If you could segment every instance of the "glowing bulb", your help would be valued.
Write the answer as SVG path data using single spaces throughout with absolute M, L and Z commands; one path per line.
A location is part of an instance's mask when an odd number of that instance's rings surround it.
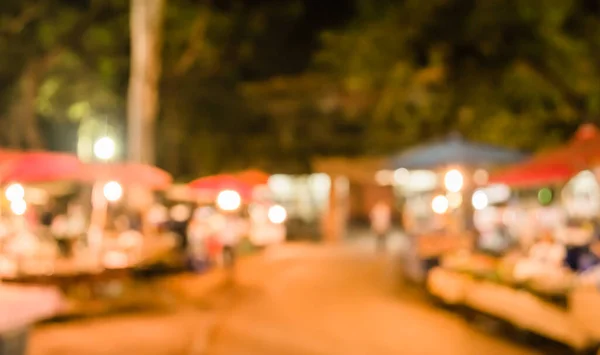
M 284 207 L 277 205 L 276 205 L 269 208 L 268 215 L 269 220 L 273 223 L 278 224 L 284 223 L 287 217 L 287 212 Z
M 480 190 L 474 193 L 472 197 L 472 203 L 473 207 L 477 210 L 481 210 L 485 209 L 488 205 L 489 201 L 487 196 L 485 192 L 484 192 Z
M 241 205 L 241 198 L 240 194 L 233 190 L 225 190 L 220 192 L 218 196 L 216 201 L 217 205 L 221 210 L 228 211 L 234 211 L 238 209 Z
M 463 176 L 461 172 L 455 169 L 454 169 L 447 172 L 444 179 L 444 183 L 447 190 L 451 192 L 458 192 L 462 189 L 464 181 L 464 180 Z
M 94 145 L 93 150 L 96 157 L 103 160 L 107 160 L 111 159 L 114 155 L 116 150 L 116 146 L 114 140 L 109 137 L 101 137 Z
M 449 207 L 449 202 L 448 200 L 445 196 L 441 195 L 437 195 L 432 201 L 432 209 L 435 213 L 439 214 L 443 214 L 446 213 Z
M 103 192 L 104 196 L 107 200 L 111 202 L 115 202 L 119 200 L 122 196 L 123 195 L 123 191 L 122 187 L 119 183 L 115 181 L 111 181 L 111 182 L 106 183 L 103 188 Z
M 15 200 L 11 202 L 10 207 L 12 211 L 15 215 L 21 216 L 24 215 L 27 209 L 27 204 L 25 201 L 21 199 L 22 200 Z
M 22 200 L 24 199 L 25 191 L 22 185 L 17 183 L 15 183 L 7 187 L 5 191 L 5 195 L 8 201 L 17 201 Z

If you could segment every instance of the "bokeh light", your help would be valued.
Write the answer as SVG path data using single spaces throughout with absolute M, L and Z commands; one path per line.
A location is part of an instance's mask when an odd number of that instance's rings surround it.
M 113 139 L 105 136 L 99 139 L 94 145 L 93 150 L 96 157 L 102 160 L 108 160 L 114 157 L 116 149 L 116 145 Z
M 268 213 L 268 217 L 271 222 L 276 224 L 280 224 L 284 222 L 287 218 L 287 212 L 284 207 L 283 207 L 279 205 L 275 205 L 270 207 Z
M 432 201 L 432 209 L 435 213 L 439 214 L 443 214 L 447 212 L 449 207 L 449 203 L 447 198 L 446 197 L 442 195 L 437 195 Z
M 484 191 L 478 190 L 473 194 L 472 199 L 472 204 L 475 210 L 482 210 L 486 208 L 488 206 L 489 202 L 489 201 L 488 197 Z
M 216 201 L 217 205 L 221 210 L 228 211 L 234 211 L 238 209 L 241 205 L 241 197 L 239 193 L 233 190 L 225 190 L 220 192 L 218 196 Z
M 459 192 L 462 188 L 464 183 L 464 179 L 462 173 L 455 169 L 451 169 L 453 170 L 448 171 L 445 176 L 444 179 L 444 184 L 447 190 L 451 192 Z
M 111 202 L 115 202 L 119 200 L 122 196 L 123 195 L 123 191 L 122 187 L 119 183 L 115 181 L 111 181 L 111 182 L 106 183 L 103 188 L 103 193 L 106 199 Z
M 21 184 L 15 183 L 8 186 L 5 191 L 5 195 L 7 200 L 12 202 L 15 201 L 23 200 L 25 195 L 25 191 L 23 186 Z
M 21 216 L 24 215 L 27 209 L 27 204 L 24 200 L 20 199 L 21 200 L 15 200 L 11 202 L 10 207 L 12 211 L 15 215 Z
M 538 195 L 538 199 L 539 203 L 543 205 L 547 205 L 551 203 L 553 200 L 553 191 L 549 188 L 543 188 L 539 190 Z

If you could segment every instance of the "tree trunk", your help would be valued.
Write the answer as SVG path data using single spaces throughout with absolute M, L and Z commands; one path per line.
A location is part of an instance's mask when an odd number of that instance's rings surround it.
M 161 72 L 161 34 L 165 0 L 131 0 L 130 30 L 131 34 L 131 61 L 128 100 L 128 153 L 130 160 L 143 163 L 154 164 L 155 158 L 155 128 L 158 109 L 158 83 Z

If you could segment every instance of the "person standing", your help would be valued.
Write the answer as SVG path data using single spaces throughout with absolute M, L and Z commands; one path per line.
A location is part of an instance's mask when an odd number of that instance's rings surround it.
M 383 201 L 379 201 L 372 209 L 370 214 L 371 228 L 374 233 L 376 237 L 377 249 L 380 251 L 384 251 L 387 246 L 387 238 L 390 231 L 391 225 L 391 209 L 389 205 Z
M 233 214 L 229 214 L 225 216 L 225 221 L 224 228 L 220 232 L 220 239 L 222 247 L 222 257 L 223 265 L 228 268 L 232 268 L 235 264 L 236 258 L 236 250 L 240 237 L 240 219 L 237 215 Z

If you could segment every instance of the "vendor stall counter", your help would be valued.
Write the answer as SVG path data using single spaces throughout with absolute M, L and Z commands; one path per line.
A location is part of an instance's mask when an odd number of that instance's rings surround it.
M 598 321 L 600 314 L 600 292 L 594 288 L 585 288 L 576 284 L 571 277 L 555 277 L 555 282 L 530 282 L 524 283 L 504 277 L 500 268 L 493 271 L 483 265 L 471 269 L 454 265 L 446 265 L 433 269 L 428 275 L 427 290 L 447 304 L 460 305 L 506 321 L 521 329 L 525 329 L 570 346 L 577 350 L 587 349 L 600 343 L 600 327 Z

